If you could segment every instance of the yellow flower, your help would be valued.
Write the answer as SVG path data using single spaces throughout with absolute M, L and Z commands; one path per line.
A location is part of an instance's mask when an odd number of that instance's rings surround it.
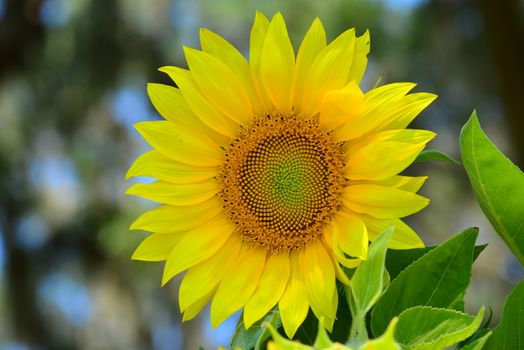
M 324 317 L 329 328 L 335 319 L 337 304 L 336 279 L 349 284 L 341 266 L 355 268 L 367 255 L 368 242 L 373 241 L 382 230 L 393 224 L 396 229 L 389 248 L 403 249 L 423 246 L 422 240 L 399 218 L 418 212 L 428 204 L 428 200 L 416 193 L 427 177 L 398 176 L 436 134 L 431 131 L 404 129 L 436 96 L 426 93 L 407 94 L 416 85 L 411 83 L 387 84 L 364 93 L 358 88 L 367 63 L 369 33 L 357 37 L 354 29 L 348 30 L 328 44 L 321 20 L 314 20 L 295 55 L 282 15 L 278 12 L 271 21 L 258 12 L 251 32 L 249 62 L 225 39 L 206 29 L 200 31 L 202 51 L 184 47 L 189 70 L 168 66 L 160 69 L 173 79 L 178 88 L 157 84 L 148 84 L 148 92 L 154 106 L 166 120 L 137 123 L 136 128 L 154 149 L 138 157 L 126 176 L 149 176 L 158 179 L 155 183 L 134 185 L 126 192 L 164 204 L 140 216 L 130 227 L 152 232 L 135 251 L 132 259 L 165 262 L 162 284 L 186 270 L 178 295 L 184 320 L 190 320 L 211 300 L 211 325 L 216 326 L 242 307 L 245 326 L 249 327 L 277 304 L 286 334 L 291 337 L 303 321 L 310 307 L 317 317 Z

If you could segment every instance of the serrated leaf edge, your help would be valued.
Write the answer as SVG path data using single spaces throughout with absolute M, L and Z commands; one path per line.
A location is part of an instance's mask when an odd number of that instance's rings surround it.
M 473 328 L 472 335 L 474 331 L 480 327 L 484 314 L 485 308 L 486 307 L 482 306 L 476 316 L 473 316 L 456 310 L 443 308 L 439 308 L 427 306 L 416 306 L 405 310 L 399 314 L 398 318 L 400 319 L 402 315 L 406 312 L 410 310 L 417 309 L 429 309 L 439 311 L 443 311 L 457 314 L 461 316 L 468 316 L 473 318 L 473 322 L 471 326 L 478 324 Z M 437 343 L 446 336 L 452 336 L 461 333 L 464 329 L 444 334 L 434 340 L 430 342 L 424 342 L 418 343 L 414 346 L 426 345 L 429 345 Z M 469 328 L 469 326 L 464 328 Z M 470 333 L 467 337 L 471 335 Z
M 437 246 L 433 249 L 429 251 L 414 261 L 398 274 L 395 279 L 391 281 L 388 287 L 388 289 L 392 287 L 395 283 L 401 276 L 402 275 L 408 273 L 408 269 L 409 271 L 415 263 L 428 255 L 433 253 L 440 247 L 445 243 L 454 238 L 456 236 L 454 236 Z M 476 227 L 470 227 L 465 229 L 461 232 L 457 234 L 462 234 L 469 230 L 474 231 L 478 236 L 479 229 Z M 390 320 L 393 316 L 391 312 L 390 312 L 388 316 Z M 471 280 L 471 274 L 470 277 L 468 281 L 468 286 Z M 372 313 L 372 318 L 375 310 L 373 308 Z M 381 296 L 385 294 L 386 290 Z M 377 301 L 377 305 L 378 303 L 380 301 Z

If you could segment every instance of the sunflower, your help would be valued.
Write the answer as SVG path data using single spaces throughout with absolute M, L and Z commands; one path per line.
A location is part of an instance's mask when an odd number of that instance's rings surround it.
M 257 12 L 251 32 L 249 62 L 222 37 L 206 29 L 200 30 L 201 50 L 183 47 L 189 69 L 168 66 L 159 69 L 173 79 L 178 88 L 159 84 L 149 84 L 147 89 L 152 103 L 165 120 L 138 123 L 135 128 L 153 148 L 139 157 L 128 170 L 127 177 L 144 176 L 156 178 L 157 182 L 133 185 L 127 192 L 163 204 L 139 217 L 130 228 L 153 232 L 136 248 L 132 259 L 148 261 L 165 261 L 162 284 L 185 271 L 179 290 L 179 302 L 184 321 L 192 318 L 210 301 L 213 328 L 242 308 L 245 327 L 249 327 L 277 305 L 286 334 L 291 338 L 311 308 L 316 317 L 324 317 L 329 328 L 335 320 L 337 305 L 336 278 L 347 285 L 349 281 L 342 268 L 354 268 L 367 257 L 368 244 L 390 225 L 396 226 L 390 249 L 406 249 L 424 246 L 417 234 L 400 219 L 421 210 L 430 201 L 416 193 L 427 178 L 397 175 L 411 163 L 435 134 L 425 130 L 405 129 L 408 125 L 436 96 L 428 93 L 409 93 L 414 83 L 397 83 L 380 86 L 364 93 L 359 86 L 366 66 L 370 43 L 368 32 L 356 37 L 354 29 L 347 30 L 328 44 L 321 21 L 315 18 L 296 54 L 289 38 L 283 17 L 279 12 L 270 20 Z

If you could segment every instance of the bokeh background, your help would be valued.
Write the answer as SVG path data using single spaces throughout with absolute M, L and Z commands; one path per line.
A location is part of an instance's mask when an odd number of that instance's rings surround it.
M 247 54 L 250 29 L 256 9 L 270 16 L 277 11 L 283 11 L 293 42 L 297 45 L 315 16 L 322 18 L 330 40 L 349 27 L 371 31 L 372 48 L 363 87 L 370 88 L 377 82 L 413 81 L 419 84 L 416 90 L 434 92 L 440 96 L 415 123 L 415 127 L 434 129 L 440 136 L 429 145 L 459 158 L 458 140 L 460 128 L 475 107 L 486 131 L 502 151 L 522 168 L 524 161 L 524 113 L 521 106 L 524 96 L 524 4 L 522 0 L 477 1 L 455 0 L 293 0 L 289 1 L 197 0 L 0 0 L 0 349 L 196 349 L 200 345 L 209 348 L 228 344 L 238 314 L 216 330 L 210 330 L 208 312 L 183 325 L 177 307 L 177 278 L 160 289 L 162 264 L 129 261 L 131 253 L 146 233 L 128 231 L 130 222 L 153 203 L 122 195 L 132 182 L 124 182 L 124 173 L 135 157 L 149 148 L 131 126 L 137 121 L 160 118 L 149 103 L 145 88 L 146 81 L 173 84 L 155 69 L 165 65 L 185 66 L 181 45 L 199 47 L 198 29 L 203 26 L 220 33 Z M 506 295 L 524 274 L 479 210 L 462 167 L 445 164 L 421 163 L 410 171 L 431 176 L 421 192 L 433 201 L 427 209 L 408 220 L 429 244 L 438 244 L 466 227 L 480 226 L 479 242 L 490 244 L 475 264 L 472 284 L 467 295 L 468 310 L 473 312 L 482 304 L 492 306 L 496 323 Z

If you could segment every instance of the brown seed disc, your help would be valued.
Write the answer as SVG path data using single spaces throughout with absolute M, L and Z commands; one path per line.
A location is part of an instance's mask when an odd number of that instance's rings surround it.
M 242 235 L 244 242 L 263 247 L 270 253 L 288 251 L 302 247 L 309 242 L 320 237 L 323 227 L 340 205 L 340 196 L 344 184 L 341 146 L 335 142 L 329 134 L 321 130 L 315 120 L 304 120 L 301 116 L 268 115 L 261 118 L 257 118 L 249 128 L 244 129 L 239 138 L 234 140 L 227 151 L 221 177 L 222 183 L 221 196 L 226 210 Z

